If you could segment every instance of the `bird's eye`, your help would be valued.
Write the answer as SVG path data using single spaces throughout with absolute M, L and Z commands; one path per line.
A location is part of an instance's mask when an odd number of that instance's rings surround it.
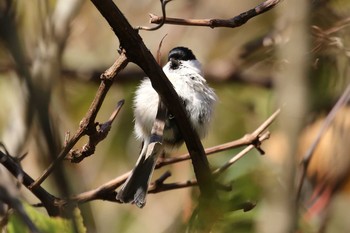
M 193 76 L 189 77 L 193 80 L 195 80 L 195 77 Z
M 179 68 L 180 66 L 180 61 L 179 60 L 171 59 L 170 62 L 170 68 L 174 70 Z

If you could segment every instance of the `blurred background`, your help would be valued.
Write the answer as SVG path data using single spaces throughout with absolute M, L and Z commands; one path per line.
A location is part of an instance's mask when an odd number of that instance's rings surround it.
M 167 25 L 156 31 L 139 31 L 143 41 L 155 56 L 162 37 L 166 36 L 161 49 L 163 65 L 170 49 L 179 45 L 191 48 L 203 66 L 205 76 L 219 98 L 209 135 L 203 141 L 204 148 L 231 141 L 252 132 L 278 108 L 283 106 L 282 115 L 270 126 L 271 138 L 262 145 L 265 156 L 253 150 L 220 177 L 218 182 L 233 185 L 230 192 L 219 191 L 219 196 L 230 208 L 215 225 L 213 232 L 290 232 L 292 222 L 297 223 L 300 232 L 350 232 L 350 224 L 346 219 L 350 205 L 347 189 L 348 172 L 350 167 L 350 137 L 349 110 L 340 111 L 322 143 L 323 149 L 316 150 L 302 197 L 304 201 L 297 210 L 294 197 L 299 165 L 298 160 L 309 147 L 316 136 L 321 122 L 349 83 L 350 29 L 350 2 L 345 0 L 324 0 L 304 1 L 298 0 L 294 6 L 285 0 L 268 12 L 254 18 L 238 28 L 213 28 Z M 118 40 L 108 24 L 90 1 L 74 0 L 41 1 L 0 0 L 0 130 L 0 139 L 12 155 L 28 154 L 22 163 L 23 169 L 34 178 L 38 177 L 62 148 L 66 132 L 74 133 L 92 101 L 99 85 L 99 77 L 118 57 Z M 132 169 L 136 161 L 141 143 L 135 140 L 133 132 L 133 115 L 132 102 L 137 85 L 145 75 L 136 65 L 130 63 L 117 78 L 107 96 L 96 120 L 105 123 L 119 100 L 125 99 L 125 103 L 107 138 L 98 145 L 95 154 L 78 164 L 64 162 L 62 168 L 43 183 L 43 187 L 55 195 L 77 194 L 94 188 Z M 198 188 L 187 188 L 149 195 L 146 206 L 141 210 L 134 206 L 98 201 L 80 205 L 87 232 L 185 232 L 197 203 Z M 230 18 L 257 6 L 261 1 L 224 0 L 220 1 L 176 0 L 167 5 L 168 17 L 191 18 Z M 116 3 L 132 26 L 149 25 L 149 13 L 161 15 L 159 0 L 118 1 Z M 190 161 L 156 170 L 155 179 L 168 170 L 173 173 L 168 182 L 185 181 L 194 177 Z M 328 191 L 327 203 L 305 218 L 305 214 L 315 186 Z M 209 156 L 210 167 L 217 168 L 241 150 L 235 149 Z M 28 191 L 21 187 L 19 197 L 31 204 L 39 201 Z M 255 208 L 247 212 L 233 210 L 247 201 L 256 204 Z M 0 179 L 6 179 L 7 171 L 1 167 Z M 183 147 L 171 156 L 184 154 L 187 148 Z M 87 141 L 84 137 L 75 147 L 79 148 Z M 67 186 L 69 190 L 60 190 L 62 183 Z

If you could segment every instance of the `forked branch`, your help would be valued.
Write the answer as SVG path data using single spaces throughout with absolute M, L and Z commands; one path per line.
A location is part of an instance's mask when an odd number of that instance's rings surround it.
M 65 147 L 61 151 L 57 157 L 37 180 L 30 185 L 30 189 L 33 189 L 42 183 L 51 173 L 60 162 L 65 159 L 68 154 L 80 139 L 82 137 L 85 135 L 91 136 L 97 134 L 95 120 L 105 98 L 105 97 L 118 73 L 128 64 L 128 60 L 125 54 L 125 51 L 122 51 L 119 57 L 114 64 L 101 75 L 101 83 L 98 89 L 94 99 L 85 116 L 80 123 L 79 128 L 76 132 L 71 139 L 67 140 Z
M 233 28 L 238 27 L 246 23 L 250 19 L 268 11 L 277 5 L 281 0 L 267 0 L 254 8 L 240 14 L 232 18 L 228 19 L 189 19 L 175 18 L 165 17 L 165 15 L 163 12 L 163 16 L 158 16 L 150 13 L 150 22 L 155 24 L 159 24 L 161 26 L 165 24 L 183 25 L 190 26 L 200 26 L 213 28 L 220 27 L 224 27 Z M 141 29 L 148 30 L 147 27 L 138 27 Z M 161 27 L 155 28 L 157 29 Z

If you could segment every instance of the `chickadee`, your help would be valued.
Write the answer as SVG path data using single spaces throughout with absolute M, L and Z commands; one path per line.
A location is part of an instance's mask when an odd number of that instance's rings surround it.
M 169 52 L 167 64 L 162 68 L 183 103 L 192 126 L 201 139 L 206 135 L 210 121 L 212 117 L 213 109 L 217 97 L 213 90 L 209 87 L 206 81 L 202 76 L 201 65 L 190 49 L 183 47 L 176 47 Z M 145 205 L 149 183 L 157 160 L 156 156 L 150 156 L 146 157 L 146 153 L 150 140 L 152 127 L 155 120 L 158 108 L 159 97 L 157 92 L 153 88 L 150 81 L 147 77 L 141 83 L 136 92 L 134 100 L 135 133 L 137 138 L 143 140 L 143 147 L 139 158 L 134 169 L 118 193 L 116 199 L 124 203 L 132 202 L 141 208 Z M 173 116 L 168 113 L 164 128 L 162 145 L 165 151 L 169 151 L 176 147 L 179 147 L 184 141 L 179 129 Z

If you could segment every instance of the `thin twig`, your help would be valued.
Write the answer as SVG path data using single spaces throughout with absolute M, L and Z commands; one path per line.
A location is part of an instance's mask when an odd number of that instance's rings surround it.
M 226 27 L 233 28 L 238 27 L 246 23 L 250 19 L 270 10 L 278 4 L 281 0 L 267 0 L 254 8 L 240 14 L 239 15 L 229 19 L 189 19 L 173 18 L 167 17 L 164 21 L 164 16 L 159 16 L 152 14 L 150 14 L 151 19 L 150 20 L 151 23 L 160 24 L 160 25 L 167 24 L 183 25 L 190 26 L 201 26 L 213 28 L 220 27 Z
M 161 20 L 159 24 L 153 27 L 139 26 L 135 29 L 141 30 L 152 31 L 156 30 L 160 28 L 164 25 L 165 21 L 166 20 Z M 162 13 L 163 19 L 166 19 L 166 8 L 165 10 L 167 3 L 168 3 L 172 1 L 173 0 L 160 0 L 161 4 Z
M 195 180 L 190 180 L 182 182 L 170 183 L 164 183 L 164 180 L 168 178 L 171 174 L 169 173 L 165 173 L 158 179 L 152 184 L 151 184 L 149 189 L 149 193 L 155 193 L 178 189 L 195 186 L 197 185 L 197 181 Z M 212 172 L 213 176 L 217 176 L 221 174 L 234 164 L 251 150 L 255 148 L 256 147 L 254 144 L 250 144 L 240 152 L 234 156 L 227 162 L 222 166 Z M 260 143 L 268 139 L 270 135 L 270 133 L 268 132 L 263 133 L 258 139 Z M 222 185 L 219 187 L 223 187 L 225 191 L 227 189 L 226 185 L 224 188 Z M 229 149 L 231 148 L 227 148 L 225 149 Z M 181 161 L 176 161 L 179 162 Z
M 104 123 L 100 124 L 98 124 L 99 128 L 95 131 L 94 130 L 94 134 L 90 134 L 88 142 L 81 148 L 79 149 L 71 150 L 69 154 L 65 158 L 73 163 L 78 163 L 80 162 L 87 157 L 92 155 L 95 151 L 97 144 L 106 138 L 116 117 L 120 111 L 125 101 L 121 99 L 118 103 L 111 115 L 109 119 Z
M 74 201 L 80 203 L 85 203 L 94 200 L 104 200 L 108 201 L 117 202 L 116 197 L 115 199 L 116 195 L 114 192 L 115 188 L 116 189 L 123 184 L 128 177 L 130 175 L 131 171 L 129 171 L 102 185 L 95 189 L 73 196 L 69 201 Z
M 236 162 L 251 150 L 255 148 L 256 146 L 253 144 L 251 144 L 249 145 L 239 153 L 233 157 L 227 162 L 224 165 L 217 169 L 213 171 L 213 174 L 217 176 L 217 175 L 221 174 L 226 170 L 232 165 Z M 265 133 L 261 135 L 258 139 L 260 143 L 268 139 L 270 134 L 269 132 L 265 132 Z
M 81 122 L 77 131 L 72 137 L 66 144 L 66 145 L 56 158 L 36 181 L 31 184 L 30 189 L 32 189 L 41 184 L 51 173 L 55 168 L 67 155 L 74 146 L 79 140 L 82 136 L 86 135 L 90 135 L 96 132 L 95 121 L 98 112 L 103 102 L 105 97 L 118 73 L 129 63 L 124 51 L 112 66 L 101 75 L 102 80 L 98 90 L 92 103 L 85 116 Z
M 251 134 L 247 134 L 241 138 L 230 142 L 212 147 L 205 149 L 206 156 L 216 153 L 230 149 L 236 148 L 241 146 L 248 145 L 252 144 L 258 140 L 260 135 L 268 128 L 280 113 L 281 109 L 278 109 L 252 133 Z M 170 158 L 166 158 L 160 159 L 156 167 L 159 168 L 169 164 L 177 163 L 177 162 L 189 160 L 190 158 L 189 154 L 188 153 L 183 155 Z
M 167 171 L 150 185 L 148 193 L 156 193 L 174 190 L 184 188 L 193 187 L 198 185 L 197 181 L 194 179 L 181 182 L 168 183 L 164 183 L 165 180 L 171 176 L 171 172 Z M 231 185 L 224 185 L 219 183 L 215 183 L 218 190 L 228 191 L 232 191 L 232 189 Z
M 297 202 L 300 200 L 301 192 L 306 175 L 306 172 L 315 150 L 325 132 L 331 124 L 340 108 L 346 104 L 350 99 L 350 85 L 349 83 L 347 87 L 345 90 L 342 95 L 329 113 L 326 118 L 314 141 L 305 154 L 301 163 L 302 167 L 302 169 L 298 186 L 297 193 Z
M 176 189 L 186 188 L 191 187 L 199 185 L 198 184 L 197 180 L 188 180 L 188 181 L 172 183 L 166 183 L 158 184 L 158 185 L 155 183 L 151 184 L 149 188 L 148 193 L 156 193 L 173 190 Z

